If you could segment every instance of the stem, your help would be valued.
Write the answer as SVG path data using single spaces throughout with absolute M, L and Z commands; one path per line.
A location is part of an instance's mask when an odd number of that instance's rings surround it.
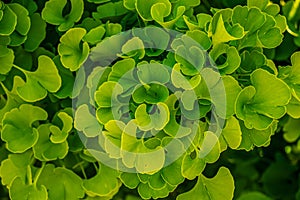
M 13 67 L 14 67 L 22 72 L 26 75 L 26 73 L 27 71 L 20 67 L 14 64 L 13 63 Z
M 244 82 L 248 82 L 250 80 L 246 79 L 237 79 L 240 81 Z
M 30 165 L 28 165 L 27 168 L 27 177 L 29 185 L 33 184 L 32 183 L 32 173 Z
M 4 82 L 0 82 L 0 86 L 1 85 L 3 89 L 6 94 L 10 93 L 10 92 L 3 83 Z
M 300 0 L 295 0 L 290 12 L 289 13 L 288 19 L 291 20 L 294 18 L 297 13 L 297 9 L 298 10 L 300 4 Z
M 42 162 L 42 164 L 41 168 L 39 168 L 35 175 L 33 185 L 36 186 L 38 180 L 41 174 L 41 173 L 43 170 L 45 166 L 46 162 Z
M 87 175 L 86 174 L 83 166 L 81 165 L 85 162 L 84 161 L 80 161 L 82 162 L 79 162 L 72 167 L 72 169 L 76 169 L 77 167 L 81 167 L 80 168 L 85 179 L 87 179 Z
M 249 74 L 235 74 L 238 75 L 240 77 L 246 77 L 251 75 Z
M 97 171 L 98 173 L 99 169 L 96 164 L 97 163 L 93 163 L 94 167 Z
M 87 176 L 83 167 L 81 163 L 79 164 L 81 165 L 79 165 L 83 175 L 86 180 L 87 178 Z

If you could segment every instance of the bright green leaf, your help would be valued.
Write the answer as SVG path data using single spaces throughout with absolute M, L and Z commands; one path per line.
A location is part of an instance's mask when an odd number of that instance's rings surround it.
M 20 87 L 17 88 L 18 93 L 23 100 L 30 102 L 34 102 L 43 99 L 47 96 L 47 91 L 51 92 L 53 93 L 58 91 L 61 86 L 61 78 L 59 74 L 56 66 L 52 59 L 47 56 L 41 55 L 43 56 L 39 56 L 38 61 L 38 66 L 37 70 L 33 72 L 27 71 L 23 69 L 18 67 L 18 69 L 22 71 L 25 74 L 26 78 L 26 83 Z
M 203 175 L 199 176 L 198 180 L 194 188 L 188 192 L 181 194 L 177 197 L 177 200 L 195 199 L 208 200 L 230 200 L 233 198 L 234 186 L 234 181 L 232 176 L 227 168 L 223 167 L 221 167 L 215 177 L 211 178 L 207 178 Z
M 74 24 L 74 23 L 79 21 L 83 13 L 84 7 L 84 5 L 83 0 L 70 0 L 71 4 L 71 8 L 70 13 L 66 14 L 68 15 L 63 16 L 63 10 L 67 3 L 67 0 L 51 0 L 47 1 L 43 10 L 42 11 L 42 18 L 47 22 L 54 25 L 59 25 L 58 30 L 64 32 L 62 31 L 66 31 L 75 25 Z
M 47 188 L 43 185 L 41 185 L 37 186 L 32 184 L 30 185 L 26 185 L 20 178 L 16 178 L 13 182 L 10 189 L 10 196 L 11 200 L 29 200 L 27 199 L 34 200 L 47 200 L 48 198 Z
M 37 142 L 36 143 L 33 147 L 34 156 L 41 161 L 47 161 L 59 159 L 62 159 L 67 155 L 68 151 L 68 144 L 65 140 L 64 142 L 55 144 L 50 139 L 50 133 L 51 135 L 50 126 L 52 128 L 56 126 L 52 126 L 49 124 L 44 124 L 38 127 L 39 137 Z
M 56 200 L 61 199 L 70 200 L 79 199 L 84 197 L 84 191 L 82 187 L 82 179 L 72 171 L 68 169 L 61 167 L 59 167 L 55 168 L 53 164 L 48 164 L 43 169 L 37 182 L 37 185 L 43 185 L 47 188 L 48 194 L 48 199 L 51 200 Z
M 103 164 L 101 164 L 99 170 L 95 176 L 87 180 L 83 180 L 83 187 L 86 193 L 92 196 L 97 196 L 104 197 L 110 194 L 112 191 L 121 186 L 118 179 L 117 178 L 120 174 L 115 170 L 108 167 Z
M 34 146 L 38 139 L 38 131 L 32 124 L 37 121 L 42 120 L 47 120 L 47 112 L 42 109 L 42 108 L 34 106 L 27 104 L 23 104 L 18 108 L 14 108 L 9 112 L 5 114 L 2 122 L 3 128 L 1 133 L 1 137 L 3 141 L 7 142 L 7 148 L 11 151 L 16 153 L 20 153 L 24 152 Z
M 245 126 L 250 129 L 254 128 L 259 130 L 263 130 L 268 128 L 272 123 L 276 119 L 280 119 L 286 112 L 286 106 L 290 100 L 291 96 L 289 89 L 284 82 L 273 75 L 262 69 L 256 69 L 251 75 L 251 81 L 254 86 L 249 86 L 244 88 L 240 93 L 236 101 L 236 111 L 237 117 L 245 122 Z M 274 88 L 276 88 L 276 92 L 274 94 Z
M 86 33 L 86 30 L 82 28 L 72 28 L 67 31 L 60 39 L 60 43 L 58 46 L 58 52 L 61 57 L 61 61 L 64 67 L 70 69 L 71 71 L 75 71 L 78 70 L 85 61 L 87 59 L 89 52 L 89 46 L 87 42 L 81 42 Z

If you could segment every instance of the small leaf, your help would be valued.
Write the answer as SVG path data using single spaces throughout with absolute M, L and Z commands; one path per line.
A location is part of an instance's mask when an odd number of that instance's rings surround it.
M 171 29 L 184 13 L 186 10 L 187 9 L 183 6 L 178 6 L 175 13 L 174 14 L 175 16 L 169 21 L 165 21 L 164 19 L 169 13 L 169 9 L 171 9 L 167 6 L 170 6 L 164 2 L 162 3 L 158 3 L 154 4 L 151 8 L 151 17 L 158 23 L 162 26 L 162 27 Z
M 143 41 L 145 48 L 145 52 L 147 56 L 157 56 L 164 52 L 164 50 L 168 48 L 169 43 L 170 39 L 170 35 L 164 30 L 160 28 L 150 27 L 145 27 L 142 29 L 133 29 L 132 32 L 133 36 L 138 37 Z
M 131 82 L 131 80 L 127 80 L 127 74 L 131 72 L 134 69 L 135 65 L 135 60 L 131 58 L 126 58 L 128 59 L 124 59 L 117 62 L 112 66 L 112 69 L 108 77 L 109 82 L 110 81 L 113 81 L 118 82 L 120 79 L 120 83 L 125 77 L 126 81 L 124 80 L 121 84 L 123 87 L 124 88 L 124 84 L 126 84 L 130 85 L 129 87 L 125 86 L 125 88 L 130 88 L 131 86 L 130 82 Z M 127 83 L 128 82 L 130 83 Z
M 102 127 L 97 120 L 96 117 L 91 114 L 87 105 L 85 104 L 78 107 L 75 113 L 74 122 L 74 126 L 77 130 L 82 131 L 85 135 L 87 137 L 94 137 L 100 134 L 102 129 Z
M 108 196 L 111 192 L 115 190 L 121 186 L 118 179 L 119 173 L 115 170 L 108 167 L 103 164 L 100 164 L 100 166 L 99 170 L 95 176 L 87 180 L 83 180 L 83 187 L 85 191 L 88 195 L 94 196 L 98 196 L 103 197 Z M 101 187 L 98 186 L 101 185 Z
M 99 143 L 104 143 L 104 148 L 111 158 L 121 158 L 120 153 L 121 143 L 121 139 L 123 131 L 125 127 L 125 124 L 121 121 L 113 120 L 111 120 L 107 122 L 104 127 L 105 129 L 106 130 L 102 132 L 104 136 L 104 139 L 100 138 L 99 139 Z
M 143 20 L 147 21 L 151 21 L 153 20 L 151 11 L 153 7 L 153 6 L 157 5 L 157 4 L 161 6 L 163 12 L 160 15 L 164 17 L 168 16 L 171 12 L 171 3 L 167 0 L 152 0 L 145 2 L 142 0 L 136 0 L 136 1 L 135 5 L 137 12 Z
M 24 47 L 27 51 L 32 52 L 36 50 L 44 39 L 45 39 L 46 35 L 46 25 L 45 21 L 41 18 L 40 14 L 36 13 L 34 13 L 34 14 L 30 16 L 31 24 L 28 34 L 27 33 L 27 38 L 24 44 Z
M 155 104 L 160 102 L 164 102 L 168 97 L 169 96 L 169 92 L 167 88 L 163 85 L 157 84 L 152 83 L 154 84 L 152 84 L 141 86 L 134 91 L 132 95 L 133 100 L 137 103 L 141 103 L 145 102 L 151 104 Z
M 189 127 L 183 126 L 183 124 L 179 124 L 176 119 L 176 114 L 179 108 L 177 107 L 175 107 L 175 105 L 178 99 L 177 98 L 174 94 L 171 94 L 168 98 L 165 103 L 168 107 L 170 114 L 170 119 L 168 123 L 165 127 L 164 130 L 168 135 L 173 137 L 180 138 L 184 136 L 189 135 L 191 132 L 191 128 Z
M 15 57 L 14 55 L 14 51 L 13 50 L 1 45 L 0 46 L 0 64 L 1 62 L 0 74 L 7 74 L 11 69 L 13 65 Z
M 298 100 L 294 97 L 293 96 L 289 103 L 286 107 L 287 107 L 287 114 L 294 118 L 300 118 L 300 101 Z
M 220 43 L 220 44 L 214 46 L 209 55 L 211 56 L 211 57 L 215 62 L 218 68 L 221 75 L 226 74 L 230 74 L 232 73 L 240 66 L 241 62 L 241 58 L 240 58 L 238 50 L 235 47 Z
M 122 49 L 122 55 L 120 55 L 121 57 L 126 58 L 131 58 L 142 59 L 145 55 L 145 51 L 143 42 L 140 38 L 136 37 L 134 37 L 129 40 L 123 45 L 121 51 Z
M 154 149 L 150 149 L 143 144 L 142 140 L 137 139 L 136 135 L 138 130 L 138 126 L 132 119 L 125 128 L 121 138 L 121 152 L 122 160 L 125 166 L 131 168 L 135 167 L 138 172 L 141 173 L 153 174 L 162 169 L 165 160 L 165 156 L 164 149 L 160 147 Z M 144 133 L 144 131 L 141 132 Z
M 120 178 L 123 184 L 127 187 L 131 189 L 133 189 L 137 187 L 139 185 L 140 181 L 138 175 L 135 173 L 129 173 L 123 172 L 120 176 Z
M 190 37 L 200 44 L 201 46 L 204 50 L 208 50 L 212 45 L 212 43 L 210 39 L 207 34 L 207 33 L 204 32 L 199 30 L 195 30 L 191 31 L 187 31 L 186 34 L 186 35 Z
M 247 5 L 250 7 L 254 7 L 254 6 L 260 9 L 260 10 L 264 10 L 267 6 L 269 2 L 269 0 L 247 0 Z
M 103 124 L 107 123 L 110 120 L 119 120 L 123 114 L 127 112 L 129 108 L 128 108 L 127 104 L 120 101 L 118 97 L 123 92 L 123 88 L 122 87 L 119 83 L 111 81 L 109 81 L 102 84 L 95 93 L 95 102 L 97 103 L 98 107 L 96 112 L 96 116 L 98 121 Z
M 233 149 L 237 149 L 240 145 L 242 140 L 242 134 L 239 122 L 236 118 L 232 116 L 228 120 L 227 118 L 226 124 L 222 131 L 221 136 L 219 139 L 220 141 L 222 150 L 226 150 L 227 146 L 228 146 Z
M 38 139 L 38 133 L 37 129 L 33 127 L 33 123 L 40 120 L 46 120 L 48 115 L 46 111 L 39 107 L 34 106 L 27 104 L 23 104 L 18 108 L 13 108 L 10 112 L 6 113 L 4 117 L 2 122 L 3 124 L 3 128 L 1 133 L 1 137 L 3 141 L 7 142 L 7 149 L 15 153 L 20 153 L 24 152 L 34 146 Z
M 299 124 L 300 120 L 298 119 L 294 119 L 290 117 L 286 123 L 284 125 L 284 129 L 283 127 L 284 134 L 283 136 L 286 141 L 290 143 L 297 141 L 297 140 L 300 136 L 299 129 L 300 128 Z
M 299 63 L 300 59 L 300 52 L 295 52 L 291 57 L 291 61 L 292 65 L 291 66 L 281 67 L 279 69 L 279 73 L 278 77 L 282 79 L 285 83 L 287 83 L 291 90 L 293 97 L 300 101 L 300 67 Z
M 235 114 L 235 103 L 238 96 L 241 90 L 242 90 L 240 86 L 239 85 L 238 81 L 237 81 L 231 76 L 223 76 L 222 79 L 225 88 L 226 96 L 226 118 L 228 118 Z
M 135 116 L 137 124 L 138 124 L 140 129 L 144 131 L 147 131 L 153 129 L 158 130 L 162 130 L 169 121 L 169 111 L 167 105 L 163 103 L 158 103 L 154 105 L 153 105 L 151 109 L 147 112 L 146 104 L 142 104 L 138 106 L 135 112 Z
M 50 125 L 52 128 L 57 126 L 52 126 L 49 124 L 44 124 L 38 127 L 39 137 L 37 142 L 33 147 L 34 156 L 41 161 L 49 161 L 58 159 L 62 159 L 67 155 L 68 151 L 68 143 L 65 141 L 61 143 L 56 144 L 51 142 L 50 137 L 51 132 L 50 131 Z
M 9 189 L 14 179 L 19 178 L 20 178 L 23 183 L 27 180 L 27 167 L 32 163 L 30 163 L 33 154 L 32 151 L 27 151 L 21 154 L 9 154 L 7 159 L 1 162 L 0 170 L 0 174 L 1 180 L 3 185 L 6 185 Z
M 85 42 L 81 43 L 81 42 L 83 38 L 86 33 L 86 30 L 82 28 L 72 28 L 67 31 L 60 39 L 60 43 L 58 46 L 58 52 L 61 57 L 61 61 L 64 67 L 71 70 L 71 71 L 75 71 L 78 70 L 85 61 L 87 59 L 89 52 L 89 45 Z
M 101 5 L 97 7 L 97 12 L 93 12 L 92 14 L 93 18 L 102 20 L 103 19 L 115 17 L 124 15 L 129 11 L 123 6 L 123 2 L 121 1 L 119 2 L 109 2 Z
M 47 91 L 48 91 L 53 93 L 58 91 L 61 86 L 61 78 L 56 67 L 55 63 L 47 56 L 43 55 L 38 57 L 38 67 L 36 71 L 32 72 L 23 70 L 22 68 L 17 68 L 20 70 L 25 74 L 26 78 L 26 83 L 23 85 L 17 88 L 18 93 L 23 100 L 30 102 L 34 102 L 43 99 L 47 96 Z
M 38 7 L 35 1 L 33 0 L 15 0 L 12 2 L 18 3 L 23 6 L 28 10 L 30 16 L 36 12 L 38 8 Z
M 16 178 L 13 182 L 10 189 L 10 196 L 11 200 L 29 200 L 27 199 L 34 200 L 47 200 L 48 198 L 47 188 L 43 185 L 41 185 L 37 186 L 32 184 L 30 185 L 26 185 L 20 178 Z
M 63 10 L 67 3 L 67 0 L 49 0 L 45 5 L 44 9 L 42 11 L 42 18 L 47 22 L 54 25 L 59 25 L 58 30 L 62 32 L 67 30 L 74 26 L 74 23 L 79 21 L 83 13 L 84 7 L 84 5 L 83 0 L 70 0 L 71 4 L 71 8 L 70 13 L 66 14 L 68 15 L 63 16 Z
M 254 146 L 260 147 L 269 145 L 271 138 L 277 128 L 277 122 L 275 121 L 271 123 L 271 124 L 268 128 L 264 130 L 249 129 L 243 124 L 245 123 L 240 122 L 240 125 L 242 133 L 242 140 L 240 145 L 238 149 L 244 149 L 248 151 L 253 149 Z
M 205 57 L 206 53 L 205 52 L 199 43 L 192 38 L 186 35 L 184 35 L 180 38 L 178 38 L 174 39 L 171 45 L 172 49 L 175 50 L 175 60 L 179 63 L 181 64 L 181 71 L 184 75 L 191 76 L 198 75 L 203 67 L 203 66 L 205 62 Z
M 202 173 L 206 165 L 206 163 L 204 159 L 198 159 L 196 153 L 195 155 L 191 154 L 185 154 L 184 159 L 183 157 L 182 165 L 181 169 L 183 177 L 187 178 L 188 180 L 192 180 L 194 179 Z M 193 157 L 194 156 L 196 157 Z
M 215 14 L 212 20 L 211 26 L 212 34 L 212 41 L 214 45 L 218 44 L 219 43 L 223 43 L 227 42 L 241 39 L 245 34 L 243 27 L 239 24 L 235 24 L 231 26 L 229 25 L 225 26 L 225 22 L 228 22 L 232 13 L 232 11 L 228 9 L 225 9 Z
M 17 76 L 15 76 L 13 80 L 13 84 L 12 89 L 10 92 L 2 83 L 1 85 L 6 95 L 7 96 L 5 105 L 0 109 L 0 124 L 2 124 L 2 122 L 3 118 L 6 113 L 11 111 L 13 108 L 17 108 L 18 107 L 22 104 L 25 103 L 19 96 L 17 92 L 17 88 L 22 85 L 23 82 L 21 78 Z
M 0 19 L 0 35 L 8 36 L 13 33 L 14 29 L 15 30 L 17 23 L 17 16 L 12 10 L 9 6 L 5 5 L 3 5 L 4 7 L 2 17 Z
M 223 167 L 221 167 L 215 177 L 211 178 L 207 178 L 203 175 L 199 176 L 198 180 L 194 188 L 188 192 L 181 194 L 177 197 L 177 200 L 195 199 L 210 200 L 230 200 L 233 198 L 234 186 L 234 181 L 232 176 L 227 168 Z
M 84 191 L 82 187 L 82 179 L 72 171 L 68 169 L 62 167 L 58 167 L 56 168 L 51 164 L 47 164 L 42 171 L 39 178 L 37 182 L 37 185 L 43 185 L 47 188 L 48 194 L 48 199 L 51 200 L 65 199 L 68 200 L 79 199 L 84 197 Z
M 17 23 L 15 29 L 16 32 L 22 36 L 26 36 L 28 34 L 31 24 L 30 19 L 28 15 L 29 15 L 28 10 L 21 5 L 17 3 L 13 3 L 8 5 L 17 16 Z
M 167 83 L 170 79 L 170 76 L 168 71 L 166 67 L 163 65 L 159 63 L 144 63 L 138 65 L 138 69 L 137 74 L 139 79 L 141 83 L 146 84 L 154 83 L 163 84 Z
M 262 69 L 256 69 L 251 75 L 251 81 L 254 86 L 249 86 L 244 88 L 240 93 L 236 101 L 236 113 L 238 118 L 244 121 L 246 127 L 250 129 L 254 128 L 259 130 L 263 130 L 268 128 L 272 123 L 274 119 L 278 119 L 282 117 L 286 112 L 285 104 L 286 106 L 290 100 L 291 96 L 289 89 L 284 82 L 273 75 Z M 276 88 L 276 93 L 274 93 L 274 88 Z
M 93 45 L 94 45 L 100 42 L 104 36 L 106 31 L 104 27 L 103 26 L 99 26 L 94 28 L 93 28 L 84 36 L 83 40 Z

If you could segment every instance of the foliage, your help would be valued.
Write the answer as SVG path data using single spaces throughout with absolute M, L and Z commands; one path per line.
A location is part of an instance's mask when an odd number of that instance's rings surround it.
M 74 200 L 79 199 L 93 200 L 120 199 L 130 200 L 147 199 L 184 199 L 241 200 L 300 199 L 299 179 L 300 143 L 300 29 L 300 0 L 281 1 L 257 0 L 220 1 L 194 0 L 46 0 L 42 1 L 26 0 L 0 1 L 0 176 L 1 180 L 0 199 Z

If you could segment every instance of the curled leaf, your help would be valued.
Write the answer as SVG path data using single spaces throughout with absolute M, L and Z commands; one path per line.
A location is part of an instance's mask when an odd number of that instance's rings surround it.
M 82 28 L 72 28 L 74 29 L 69 29 L 60 39 L 60 43 L 58 46 L 58 52 L 61 58 L 61 61 L 64 67 L 70 69 L 71 71 L 75 71 L 78 70 L 85 61 L 87 59 L 89 51 L 89 45 L 85 42 L 81 42 L 83 38 L 86 33 L 86 30 Z
M 74 26 L 74 23 L 79 21 L 83 13 L 84 7 L 84 5 L 83 0 L 70 0 L 71 4 L 71 8 L 70 13 L 66 14 L 68 15 L 63 16 L 63 10 L 67 3 L 67 0 L 49 0 L 45 5 L 44 9 L 42 11 L 42 18 L 47 22 L 54 25 L 59 25 L 58 30 L 63 32 L 69 29 Z

